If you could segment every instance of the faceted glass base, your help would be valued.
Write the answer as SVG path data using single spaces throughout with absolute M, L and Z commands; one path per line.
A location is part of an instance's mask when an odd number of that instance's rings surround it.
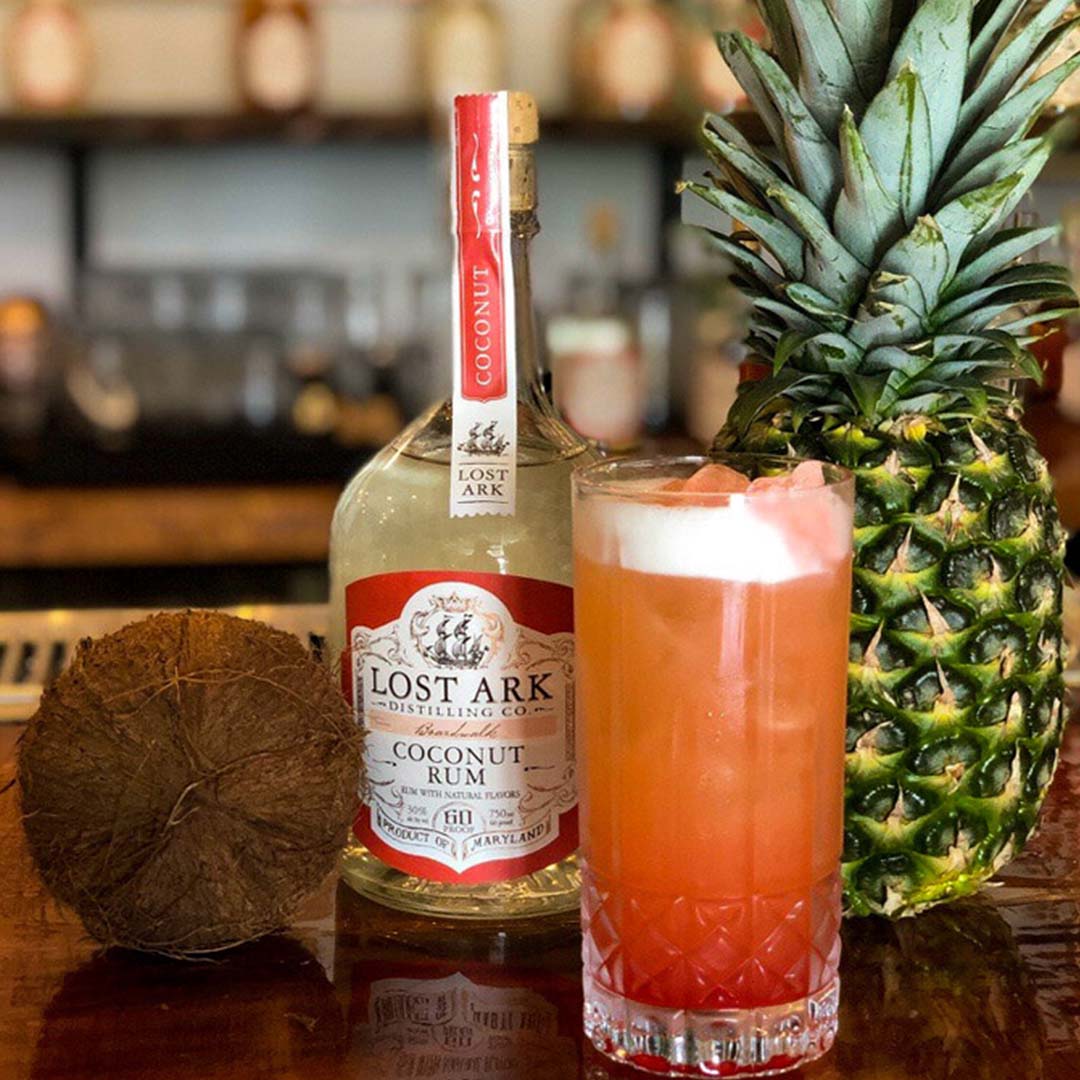
M 838 1025 L 839 979 L 809 997 L 786 1004 L 745 1010 L 692 1011 L 639 1004 L 602 988 L 585 975 L 585 1033 L 601 1054 L 659 1076 L 760 1077 L 782 1073 L 819 1058 L 833 1045 Z

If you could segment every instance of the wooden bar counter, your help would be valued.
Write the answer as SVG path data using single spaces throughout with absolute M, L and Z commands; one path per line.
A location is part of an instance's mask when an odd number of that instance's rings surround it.
M 180 1080 L 414 1080 L 449 1077 L 467 1080 L 626 1080 L 645 1075 L 614 1066 L 584 1044 L 580 1032 L 579 940 L 572 926 L 512 925 L 487 929 L 431 922 L 382 910 L 329 881 L 292 931 L 205 963 L 179 962 L 97 949 L 74 920 L 46 900 L 27 862 L 12 790 L 0 797 L 0 1079 L 5 1080 Z M 1071 727 L 1039 837 L 983 896 L 892 925 L 882 920 L 851 921 L 845 926 L 840 1038 L 826 1059 L 793 1075 L 810 1080 L 1077 1080 L 1080 1064 L 1080 725 Z M 0 726 L 0 785 L 11 776 L 18 725 Z

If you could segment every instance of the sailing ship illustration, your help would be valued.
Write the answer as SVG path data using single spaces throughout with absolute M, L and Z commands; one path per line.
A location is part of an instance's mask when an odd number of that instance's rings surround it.
M 446 614 L 434 629 L 434 641 L 423 641 L 422 651 L 429 661 L 441 667 L 467 669 L 478 668 L 491 649 L 483 632 L 474 632 L 472 626 L 473 616 L 470 612 L 456 617 Z
M 509 446 L 509 442 L 504 435 L 498 433 L 498 425 L 496 420 L 485 425 L 481 422 L 474 423 L 469 431 L 468 438 L 457 446 L 460 451 L 467 454 L 477 456 L 493 456 L 497 457 L 503 455 Z
M 507 613 L 501 614 L 493 607 L 499 603 L 488 594 L 470 595 L 469 586 L 461 586 L 465 593 L 453 587 L 445 592 L 433 593 L 433 585 L 423 600 L 409 615 L 408 636 L 412 647 L 424 663 L 436 667 L 461 670 L 486 668 L 505 646 Z

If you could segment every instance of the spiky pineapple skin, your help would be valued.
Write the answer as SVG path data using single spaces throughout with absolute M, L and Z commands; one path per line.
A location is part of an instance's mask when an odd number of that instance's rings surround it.
M 730 428 L 717 439 L 717 449 L 788 454 L 831 461 L 854 471 L 857 490 L 846 775 L 846 811 L 843 871 L 848 913 L 902 916 L 972 893 L 1019 850 L 1033 830 L 1054 772 L 1064 724 L 1062 594 L 1064 579 L 1064 539 L 1046 463 L 1014 410 L 995 410 L 981 416 L 903 416 L 872 426 L 817 417 L 795 428 L 791 412 L 781 409 L 754 423 L 740 440 Z

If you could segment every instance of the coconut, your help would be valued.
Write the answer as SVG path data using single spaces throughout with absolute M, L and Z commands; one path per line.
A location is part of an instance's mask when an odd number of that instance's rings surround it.
M 312 658 L 295 637 L 256 622 L 210 612 L 155 615 L 100 639 L 81 643 L 71 665 L 47 690 L 19 745 L 18 776 L 24 825 L 32 857 L 49 891 L 78 914 L 91 935 L 102 944 L 181 956 L 217 952 L 283 928 L 332 869 L 355 810 L 361 761 L 361 735 L 328 670 Z

